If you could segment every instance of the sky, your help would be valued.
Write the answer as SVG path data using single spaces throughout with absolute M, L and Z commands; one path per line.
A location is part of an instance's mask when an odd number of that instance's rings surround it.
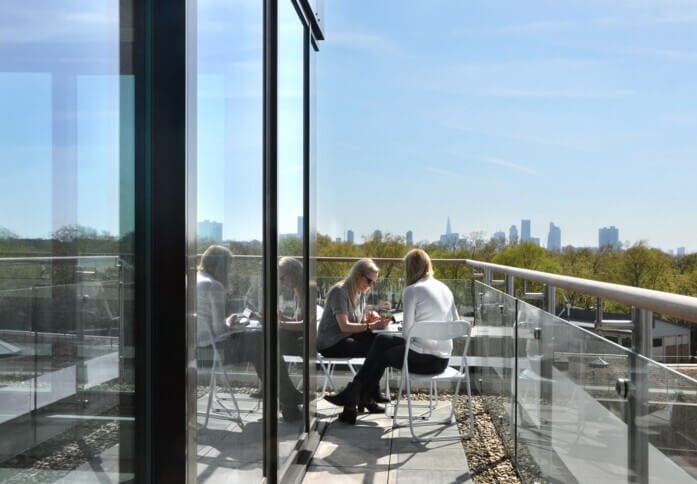
M 532 235 L 546 244 L 550 221 L 561 228 L 562 245 L 597 246 L 599 227 L 618 226 L 620 242 L 632 244 L 642 241 L 667 251 L 683 246 L 689 252 L 697 251 L 697 198 L 694 194 L 697 164 L 697 0 L 429 1 L 324 1 L 324 34 L 317 60 L 318 231 L 342 239 L 352 229 L 358 242 L 376 230 L 401 236 L 411 229 L 415 241 L 439 239 L 450 216 L 453 231 L 467 237 L 476 232 L 486 238 L 530 218 Z
M 315 58 L 316 195 L 317 231 L 335 238 L 352 229 L 358 242 L 377 229 L 401 237 L 410 229 L 416 241 L 437 241 L 450 217 L 453 232 L 487 238 L 530 218 L 533 234 L 545 245 L 550 221 L 561 228 L 562 245 L 596 246 L 600 227 L 618 226 L 620 240 L 631 245 L 640 241 L 665 250 L 697 251 L 695 179 L 697 165 L 697 0 L 415 1 L 325 0 L 323 22 L 325 37 Z M 33 0 L 25 2 L 0 1 L 0 206 L 0 225 L 23 237 L 45 237 L 63 225 L 75 223 L 118 235 L 133 228 L 132 211 L 133 119 L 133 79 L 119 74 L 119 2 Z M 261 239 L 262 3 L 245 0 L 200 0 L 197 4 L 196 85 L 188 85 L 195 103 L 195 141 L 189 140 L 197 158 L 196 219 L 222 221 L 225 239 Z M 301 183 L 302 36 L 291 2 L 279 2 L 279 232 L 294 234 L 302 207 Z

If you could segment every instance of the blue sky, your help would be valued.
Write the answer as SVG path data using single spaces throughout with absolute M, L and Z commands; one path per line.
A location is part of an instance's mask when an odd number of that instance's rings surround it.
M 450 216 L 454 232 L 487 236 L 531 218 L 533 235 L 545 242 L 550 221 L 561 227 L 563 244 L 596 246 L 599 227 L 617 225 L 622 242 L 646 241 L 657 248 L 697 250 L 696 199 L 693 193 L 697 155 L 697 0 L 433 1 L 429 2 L 332 0 L 324 2 L 325 39 L 316 58 L 317 230 L 336 238 L 353 229 L 358 240 L 377 229 L 400 236 L 412 229 L 416 240 L 437 240 Z M 5 169 L 0 180 L 1 226 L 27 237 L 44 237 L 65 223 L 77 223 L 116 234 L 130 226 L 121 216 L 120 164 L 133 163 L 123 156 L 132 151 L 127 110 L 119 112 L 118 95 L 129 105 L 127 81 L 118 82 L 118 4 L 83 0 L 15 2 L 0 0 L 0 159 Z M 261 3 L 245 1 L 201 0 L 198 5 L 197 218 L 223 221 L 225 239 L 261 238 Z M 280 232 L 294 232 L 302 205 L 300 159 L 300 37 L 289 1 L 281 3 L 280 41 Z M 67 105 L 77 110 L 74 133 L 55 128 Z M 74 144 L 69 170 L 61 170 L 62 151 Z
M 642 240 L 668 251 L 684 245 L 688 251 L 697 251 L 697 227 L 692 223 L 697 206 L 693 192 L 697 158 L 697 0 L 593 1 L 466 1 L 400 2 L 395 0 L 369 3 L 336 0 L 325 3 L 325 39 L 318 57 L 318 230 L 338 238 L 351 228 L 359 239 L 377 229 L 400 236 L 411 229 L 416 240 L 435 240 L 444 231 L 448 215 L 454 231 L 467 235 L 480 231 L 487 237 L 526 218 L 532 220 L 532 235 L 545 243 L 550 221 L 562 228 L 562 244 L 597 246 L 598 227 L 617 225 L 621 240 L 632 243 Z

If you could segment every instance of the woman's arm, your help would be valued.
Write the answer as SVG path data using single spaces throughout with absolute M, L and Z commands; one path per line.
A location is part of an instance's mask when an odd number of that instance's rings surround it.
M 279 313 L 279 326 L 287 330 L 299 332 L 303 331 L 304 321 L 282 319 Z
M 353 322 L 349 321 L 347 313 L 339 313 L 335 315 L 337 323 L 341 331 L 345 333 L 357 333 L 364 332 L 368 329 L 371 329 L 375 327 L 374 323 L 369 321 Z
M 403 292 L 403 334 L 407 335 L 409 331 L 413 325 L 415 321 L 416 302 L 415 295 L 413 288 L 406 287 Z
M 211 330 L 214 332 L 213 337 L 215 338 L 226 331 L 227 329 L 225 322 L 225 290 L 221 283 L 211 283 L 209 286 L 208 296 L 210 305 L 211 317 Z

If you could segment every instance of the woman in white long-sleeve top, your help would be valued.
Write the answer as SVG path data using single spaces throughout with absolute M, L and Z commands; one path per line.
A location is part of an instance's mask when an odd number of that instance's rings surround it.
M 202 255 L 197 274 L 197 334 L 199 347 L 210 345 L 215 342 L 217 347 L 222 349 L 224 363 L 234 363 L 247 362 L 252 363 L 259 379 L 263 380 L 263 353 L 264 337 L 262 331 L 232 331 L 226 322 L 233 324 L 237 315 L 226 316 L 225 310 L 232 257 L 232 253 L 225 246 L 211 245 Z M 286 364 L 279 358 L 278 367 L 280 409 L 285 421 L 298 420 L 303 416 L 297 405 L 302 402 L 302 395 L 294 386 L 289 376 Z
M 403 295 L 404 321 L 403 326 L 404 334 L 408 334 L 411 327 L 418 321 L 450 321 L 459 319 L 452 292 L 446 285 L 434 278 L 431 260 L 427 253 L 421 249 L 412 249 L 404 259 L 406 278 L 406 285 Z M 350 424 L 355 423 L 358 407 L 366 405 L 370 398 L 366 391 L 378 383 L 387 367 L 401 369 L 406 345 L 403 337 L 380 334 L 375 339 L 367 355 L 365 362 L 351 383 L 339 394 L 324 397 L 328 402 L 345 407 L 339 419 Z M 408 356 L 409 370 L 415 373 L 429 374 L 441 372 L 447 367 L 452 349 L 452 341 L 442 341 L 423 339 L 417 339 L 412 342 Z

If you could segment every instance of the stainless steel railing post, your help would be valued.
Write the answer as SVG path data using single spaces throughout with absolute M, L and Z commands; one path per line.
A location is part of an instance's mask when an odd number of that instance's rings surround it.
M 627 423 L 628 433 L 628 482 L 637 483 L 648 483 L 649 469 L 649 449 L 648 436 L 644 430 L 637 425 L 637 418 L 648 414 L 648 385 L 649 381 L 647 359 L 640 356 L 651 357 L 653 312 L 633 307 L 632 312 L 632 318 L 634 325 L 632 332 L 632 352 L 629 359 L 631 386 L 632 390 L 628 393 Z

